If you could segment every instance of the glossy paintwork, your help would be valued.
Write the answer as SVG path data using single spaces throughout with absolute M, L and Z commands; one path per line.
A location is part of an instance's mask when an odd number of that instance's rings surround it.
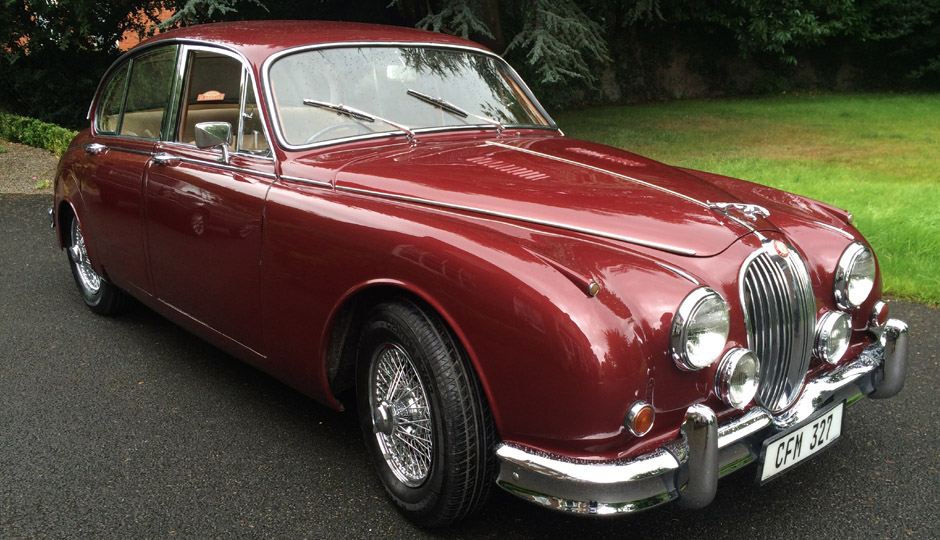
M 469 146 L 465 140 L 448 144 L 431 142 L 358 161 L 343 169 L 336 179 L 337 186 L 360 189 L 477 209 L 539 222 L 549 222 L 579 230 L 595 231 L 602 235 L 631 238 L 643 245 L 651 245 L 685 254 L 707 256 L 716 254 L 751 230 L 706 207 L 707 201 L 737 201 L 727 193 L 690 175 L 677 174 L 675 170 L 648 159 L 585 142 L 554 136 L 504 137 L 488 137 Z
M 125 138 L 100 137 L 95 141 L 110 147 L 102 153 L 95 155 L 86 155 L 81 167 L 74 170 L 76 178 L 80 179 L 82 198 L 86 208 L 83 224 L 88 230 L 86 234 L 95 237 L 101 266 L 106 268 L 106 276 L 114 275 L 114 279 L 122 288 L 149 291 L 149 279 L 144 254 L 144 236 L 141 221 L 143 209 L 142 199 L 143 171 L 153 149 L 154 141 Z
M 147 237 L 154 292 L 161 300 L 252 349 L 261 350 L 263 346 L 261 328 L 258 323 L 261 306 L 260 295 L 262 222 L 265 195 L 273 179 L 274 165 L 271 160 L 234 155 L 230 164 L 242 170 L 232 171 L 218 167 L 218 151 L 202 150 L 177 143 L 161 143 L 156 150 L 183 158 L 178 165 L 149 165 L 146 174 Z
M 685 410 L 693 403 L 707 403 L 723 419 L 735 414 L 714 395 L 714 367 L 691 373 L 678 370 L 669 357 L 668 334 L 674 311 L 685 296 L 700 285 L 714 288 L 730 303 L 732 323 L 727 349 L 747 345 L 737 277 L 743 260 L 760 245 L 757 234 L 785 241 L 807 259 L 819 310 L 833 309 L 832 274 L 842 250 L 860 237 L 840 209 L 735 179 L 673 168 L 626 152 L 565 137 L 553 129 L 497 132 L 487 129 L 420 134 L 414 147 L 401 134 L 293 152 L 275 145 L 273 159 L 235 155 L 228 166 L 217 163 L 219 152 L 176 143 L 141 143 L 82 132 L 61 162 L 56 184 L 57 218 L 69 207 L 80 217 L 95 269 L 174 321 L 323 402 L 341 408 L 333 390 L 344 389 L 350 366 L 337 338 L 361 302 L 404 294 L 421 298 L 441 316 L 465 348 L 487 395 L 501 439 L 555 453 L 591 459 L 622 457 L 653 449 L 676 436 Z M 165 33 L 143 47 L 174 39 L 226 46 L 246 60 L 261 100 L 260 67 L 272 53 L 310 43 L 373 41 L 426 42 L 476 47 L 464 40 L 412 30 L 334 23 L 271 22 L 215 25 Z M 651 402 L 657 414 L 653 431 L 641 439 L 623 428 L 625 411 L 639 398 Z M 767 207 L 770 217 L 742 223 L 705 207 L 708 202 L 746 202 Z M 880 296 L 880 278 L 870 299 L 853 314 L 855 352 L 868 343 L 867 315 Z M 146 155 L 118 151 L 118 146 L 182 157 L 178 164 L 158 166 Z M 81 147 L 95 141 L 114 148 L 91 157 Z M 591 281 L 601 285 L 596 298 L 584 292 Z M 811 373 L 832 368 L 814 359 Z

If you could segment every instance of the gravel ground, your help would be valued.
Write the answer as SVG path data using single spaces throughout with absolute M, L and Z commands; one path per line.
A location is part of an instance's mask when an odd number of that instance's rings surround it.
M 14 194 L 52 194 L 52 183 L 58 158 L 48 151 L 0 139 L 0 193 Z

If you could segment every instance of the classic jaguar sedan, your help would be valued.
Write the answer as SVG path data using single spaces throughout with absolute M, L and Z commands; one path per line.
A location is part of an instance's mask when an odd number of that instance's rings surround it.
M 105 74 L 89 111 L 90 126 L 76 137 L 58 167 L 51 216 L 83 300 L 96 314 L 117 314 L 133 298 L 210 342 L 333 408 L 344 409 L 338 396 L 354 395 L 368 451 L 390 499 L 411 519 L 428 526 L 448 525 L 482 507 L 493 485 L 541 506 L 581 514 L 631 513 L 674 500 L 690 509 L 710 504 L 721 477 L 750 464 L 756 482 L 766 482 L 838 443 L 848 406 L 863 397 L 888 398 L 901 391 L 906 375 L 907 327 L 888 317 L 877 260 L 847 212 L 818 201 L 723 176 L 675 168 L 621 150 L 565 137 L 511 67 L 484 47 L 454 37 L 400 28 L 352 24 L 280 21 L 197 26 L 161 34 L 126 53 Z

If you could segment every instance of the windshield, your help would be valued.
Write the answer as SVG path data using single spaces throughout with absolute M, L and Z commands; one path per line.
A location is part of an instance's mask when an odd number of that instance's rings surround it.
M 502 61 L 486 54 L 450 49 L 377 46 L 309 50 L 287 55 L 274 62 L 269 69 L 270 87 L 281 134 L 289 145 L 299 146 L 354 136 L 402 131 L 390 123 L 368 121 L 360 117 L 336 113 L 336 107 L 306 106 L 317 103 L 346 106 L 416 130 L 476 126 L 489 129 L 508 127 L 551 127 L 550 122 L 530 99 Z

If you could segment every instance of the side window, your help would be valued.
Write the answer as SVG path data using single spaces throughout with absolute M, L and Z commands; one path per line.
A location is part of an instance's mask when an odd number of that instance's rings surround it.
M 204 51 L 194 51 L 190 56 L 188 68 L 188 77 L 184 94 L 177 140 L 194 145 L 195 137 L 195 124 L 205 122 L 228 122 L 234 130 L 238 128 L 239 98 L 242 67 L 239 61 L 228 56 Z
M 108 134 L 116 134 L 119 128 L 121 111 L 123 104 L 128 68 L 128 63 L 124 63 L 113 75 L 106 85 L 104 89 L 96 119 L 96 128 L 98 132 Z
M 242 126 L 239 132 L 237 151 L 261 155 L 268 155 L 270 151 L 269 144 L 265 136 L 261 116 L 251 81 L 246 72 L 243 76 L 245 95 L 242 117 Z
M 132 60 L 130 77 L 124 109 L 123 119 L 120 124 L 120 135 L 153 139 L 159 139 L 165 109 L 168 102 L 175 66 L 176 47 L 162 47 L 155 51 L 144 54 Z
M 209 51 L 198 50 L 190 53 L 176 141 L 194 145 L 196 124 L 204 122 L 226 122 L 231 125 L 235 136 L 234 151 L 263 155 L 268 155 L 269 146 L 264 134 L 260 115 L 252 87 L 242 63 L 233 57 Z M 242 88 L 246 89 L 244 100 L 241 95 Z

